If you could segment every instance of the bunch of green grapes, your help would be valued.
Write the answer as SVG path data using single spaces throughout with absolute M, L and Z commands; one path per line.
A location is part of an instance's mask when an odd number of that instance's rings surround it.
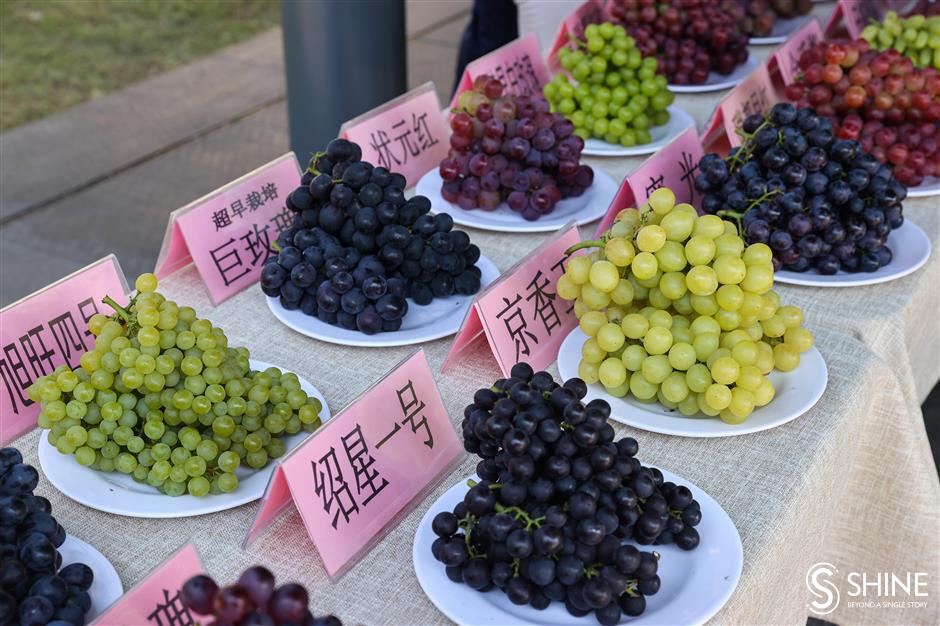
M 668 106 L 674 101 L 674 94 L 667 89 L 667 79 L 657 73 L 657 61 L 655 57 L 643 57 L 632 38 L 627 35 L 623 27 L 606 22 L 599 25 L 593 24 L 586 27 L 584 40 L 573 39 L 576 48 L 562 47 L 557 54 L 562 66 L 572 77 L 573 81 L 564 73 L 557 74 L 542 90 L 554 110 L 568 117 L 575 126 L 575 133 L 585 139 L 596 137 L 612 144 L 619 144 L 628 147 L 652 142 L 649 128 L 667 123 L 669 119 Z
M 643 207 L 622 210 L 608 232 L 598 241 L 585 241 L 573 248 L 594 250 L 588 254 L 572 257 L 557 284 L 558 295 L 573 302 L 580 327 L 589 338 L 583 343 L 579 374 L 587 383 L 601 382 L 609 394 L 620 398 L 629 393 L 641 401 L 657 401 L 688 416 L 704 413 L 735 425 L 742 422 L 757 408 L 771 402 L 776 392 L 767 375 L 773 370 L 790 371 L 799 366 L 800 354 L 813 346 L 813 335 L 802 326 L 803 314 L 796 306 L 783 306 L 773 287 L 772 252 L 764 243 L 745 246 L 734 225 L 714 215 L 699 216 L 691 204 L 675 204 L 675 194 L 665 187 L 653 192 Z
M 29 398 L 42 404 L 37 424 L 49 432 L 49 441 L 60 453 L 73 455 L 80 465 L 107 472 L 121 472 L 172 496 L 233 492 L 238 486 L 237 469 L 243 464 L 256 470 L 285 453 L 284 436 L 315 430 L 320 424 L 321 402 L 303 391 L 297 376 L 272 367 L 262 372 L 250 370 L 248 349 L 230 347 L 222 329 L 197 316 L 192 307 L 181 306 L 156 292 L 157 278 L 145 273 L 136 279 L 137 294 L 126 309 L 107 297 L 104 301 L 118 312 L 110 318 L 97 314 L 89 320 L 89 330 L 96 336 L 94 349 L 83 354 L 75 371 L 64 365 L 36 380 L 29 390 Z
M 888 11 L 881 23 L 872 22 L 862 30 L 861 37 L 867 40 L 872 47 L 878 50 L 893 48 L 910 58 L 918 67 L 932 67 L 940 71 L 940 15 L 927 16 L 918 14 L 905 18 L 900 18 L 895 11 Z

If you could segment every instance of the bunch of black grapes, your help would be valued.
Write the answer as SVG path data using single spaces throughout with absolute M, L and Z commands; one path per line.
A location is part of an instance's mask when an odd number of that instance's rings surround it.
M 513 603 L 543 609 L 553 601 L 563 602 L 570 613 L 579 617 L 593 612 L 600 624 L 617 624 L 623 615 L 636 616 L 645 611 L 646 597 L 659 591 L 658 554 L 641 550 L 625 541 L 643 545 L 675 543 L 680 549 L 691 550 L 699 545 L 700 506 L 687 487 L 664 481 L 661 471 L 643 466 L 636 457 L 638 443 L 629 437 L 615 441 L 614 429 L 608 422 L 611 407 L 603 399 L 582 403 L 588 387 L 576 377 L 559 386 L 548 372 L 535 372 L 523 362 L 511 369 L 511 376 L 476 392 L 473 403 L 465 409 L 462 425 L 465 449 L 481 457 L 476 469 L 479 477 L 452 512 L 440 512 L 431 523 L 437 537 L 432 546 L 434 557 L 445 565 L 448 577 L 482 592 L 499 587 Z
M 703 195 L 701 209 L 738 222 L 741 236 L 749 243 L 766 243 L 772 248 L 774 268 L 802 272 L 813 269 L 821 274 L 830 275 L 839 272 L 873 272 L 891 262 L 892 252 L 886 243 L 890 231 L 903 225 L 902 202 L 908 193 L 906 187 L 893 177 L 891 166 L 880 164 L 876 157 L 864 151 L 858 141 L 836 138 L 830 121 L 809 108 L 797 109 L 790 103 L 777 103 L 766 117 L 759 114 L 748 116 L 742 124 L 744 143 L 723 159 L 716 154 L 707 154 L 701 159 L 695 185 Z
M 280 234 L 277 241 L 279 251 L 266 262 L 261 274 L 261 288 L 268 297 L 277 297 L 286 310 L 299 310 L 328 324 L 369 334 L 399 330 L 410 300 L 419 305 L 426 305 L 436 298 L 475 294 L 480 288 L 481 271 L 476 265 L 481 252 L 464 231 L 453 230 L 453 220 L 448 214 L 429 215 L 431 203 L 424 195 L 405 200 L 405 177 L 361 160 L 361 149 L 357 144 L 338 138 L 312 159 L 299 187 L 290 194 L 285 205 L 295 213 L 292 226 Z
M 31 466 L 23 463 L 22 455 L 15 447 L 0 448 L 0 624 L 18 624 L 22 626 L 83 626 L 91 601 L 88 591 L 93 581 L 93 572 L 86 564 L 72 563 L 61 569 L 62 557 L 57 549 L 66 540 L 66 532 L 51 514 L 51 505 L 47 499 L 33 493 L 38 483 L 38 471 Z

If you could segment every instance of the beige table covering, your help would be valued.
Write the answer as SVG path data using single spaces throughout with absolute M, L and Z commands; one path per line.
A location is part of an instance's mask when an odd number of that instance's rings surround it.
M 617 425 L 618 436 L 631 435 L 640 441 L 640 459 L 682 475 L 711 494 L 728 512 L 740 532 L 744 548 L 744 570 L 736 593 L 712 621 L 724 624 L 804 624 L 812 598 L 804 582 L 807 570 L 817 562 L 832 562 L 844 576 L 849 572 L 927 572 L 928 594 L 926 608 L 848 608 L 848 587 L 841 582 L 842 604 L 825 618 L 840 623 L 940 623 L 940 486 L 925 434 L 919 402 L 940 377 L 940 259 L 935 251 L 925 268 L 892 283 L 854 289 L 824 289 L 776 286 L 785 301 L 801 305 L 829 369 L 829 385 L 821 401 L 804 416 L 773 430 L 733 438 L 693 439 L 659 435 Z M 311 591 L 315 613 L 333 612 L 349 624 L 432 624 L 448 622 L 420 590 L 412 565 L 412 545 L 417 523 L 435 497 L 472 471 L 474 460 L 468 459 L 337 584 L 330 583 L 296 512 L 291 511 L 244 553 L 239 547 L 258 505 L 193 518 L 148 520 L 104 514 L 70 501 L 42 479 L 38 491 L 52 500 L 55 514 L 70 533 L 95 545 L 115 566 L 128 589 L 179 547 L 192 540 L 211 575 L 229 582 L 249 564 L 264 563 L 282 580 L 302 581 Z M 250 288 L 214 309 L 191 265 L 164 281 L 160 290 L 175 300 L 189 304 L 224 328 L 233 344 L 248 345 L 253 357 L 297 370 L 324 393 L 335 413 L 413 349 L 409 347 L 382 349 L 346 348 L 311 340 L 284 327 L 271 316 L 258 288 Z M 460 365 L 438 375 L 438 385 L 455 427 L 475 390 L 500 376 L 494 360 L 478 347 Z M 550 235 L 507 235 L 471 230 L 471 237 L 502 270 L 506 268 Z M 905 202 L 905 214 L 928 233 L 935 250 L 940 240 L 940 199 L 933 197 Z M 703 124 L 722 93 L 679 96 L 676 102 Z M 643 158 L 589 160 L 618 179 L 636 167 Z M 450 345 L 450 338 L 424 345 L 433 370 L 437 373 Z M 38 431 L 13 442 L 37 468 Z M 762 61 L 773 47 L 753 49 Z

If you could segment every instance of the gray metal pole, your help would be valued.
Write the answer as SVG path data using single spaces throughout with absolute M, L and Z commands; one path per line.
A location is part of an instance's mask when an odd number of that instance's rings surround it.
M 312 153 L 322 149 L 334 137 L 343 122 L 401 94 L 406 90 L 406 66 L 404 0 L 282 0 L 282 15 L 289 118 L 290 144 L 303 166 Z

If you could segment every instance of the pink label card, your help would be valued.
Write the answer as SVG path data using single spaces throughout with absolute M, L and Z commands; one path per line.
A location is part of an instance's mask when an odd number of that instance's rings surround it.
M 727 95 L 719 105 L 723 120 L 724 130 L 732 147 L 739 146 L 741 142 L 741 136 L 735 131 L 740 128 L 745 118 L 751 114 L 760 113 L 767 114 L 774 103 L 776 96 L 765 64 L 761 64 Z
M 577 323 L 572 304 L 558 297 L 555 291 L 555 284 L 564 271 L 567 249 L 581 240 L 577 225 L 569 224 L 556 236 L 538 247 L 476 297 L 443 365 L 447 367 L 458 359 L 461 353 L 483 333 L 503 374 L 508 376 L 512 366 L 521 361 L 527 362 L 536 370 L 542 369 L 556 360 L 561 343 Z
M 111 314 L 115 312 L 101 301 L 107 294 L 124 306 L 128 301 L 128 285 L 116 257 L 110 255 L 0 310 L 0 446 L 35 426 L 40 407 L 27 397 L 27 389 L 37 378 L 50 373 L 62 363 L 77 368 L 81 354 L 94 347 L 95 338 L 87 328 L 87 321 L 96 313 Z
M 779 71 L 785 85 L 789 85 L 793 83 L 800 72 L 799 61 L 803 52 L 809 49 L 823 39 L 822 30 L 817 20 L 811 19 L 806 24 L 793 34 L 776 50 L 768 61 L 768 72 L 776 67 Z
M 830 15 L 824 30 L 827 37 L 831 37 L 839 34 L 840 26 L 844 25 L 846 31 L 851 39 L 856 39 L 864 28 L 868 24 L 870 19 L 880 21 L 884 13 L 885 8 L 883 0 L 839 0 L 835 8 Z
M 699 162 L 704 153 L 694 125 L 684 131 L 658 152 L 651 156 L 623 181 L 597 231 L 598 236 L 609 228 L 621 210 L 642 204 L 654 190 L 660 187 L 667 187 L 675 193 L 677 202 L 688 202 L 694 206 L 698 204 L 699 195 L 694 186 L 694 179 L 697 174 Z
M 561 25 L 548 55 L 548 65 L 552 72 L 558 72 L 562 69 L 557 57 L 558 50 L 567 45 L 572 38 L 583 39 L 585 29 L 587 25 L 604 21 L 604 4 L 602 0 L 588 0 L 582 4 L 564 19 Z
M 204 573 L 204 569 L 195 548 L 192 544 L 188 544 L 178 551 L 133 588 L 116 601 L 110 608 L 92 622 L 94 626 L 176 626 L 196 625 L 197 621 L 194 614 L 187 609 L 182 602 L 180 592 L 186 581 L 192 576 Z
M 294 153 L 290 152 L 172 213 L 155 272 L 160 278 L 177 270 L 193 260 L 214 304 L 218 304 L 257 281 L 265 260 L 274 253 L 272 246 L 280 232 L 290 227 L 294 215 L 285 205 L 286 198 L 300 183 L 301 171 Z
M 534 33 L 507 44 L 470 63 L 467 67 L 449 107 L 455 109 L 460 94 L 472 88 L 473 81 L 479 76 L 487 74 L 498 79 L 504 84 L 505 92 L 520 95 L 530 95 L 541 93 L 541 89 L 550 79 L 549 71 L 541 54 L 538 39 Z
M 282 474 L 297 509 L 330 577 L 335 580 L 349 568 L 405 514 L 420 495 L 437 484 L 442 476 L 462 454 L 463 449 L 441 399 L 423 350 L 417 350 L 282 460 L 274 473 Z M 284 489 L 280 479 L 272 479 L 257 518 L 248 533 L 249 540 L 258 534 L 256 527 L 267 526 L 283 507 Z M 270 495 L 273 505 L 266 503 Z
M 361 145 L 364 160 L 404 175 L 410 186 L 415 185 L 421 176 L 438 165 L 449 152 L 449 129 L 433 82 L 429 82 L 398 97 L 387 103 L 343 124 L 339 135 Z

